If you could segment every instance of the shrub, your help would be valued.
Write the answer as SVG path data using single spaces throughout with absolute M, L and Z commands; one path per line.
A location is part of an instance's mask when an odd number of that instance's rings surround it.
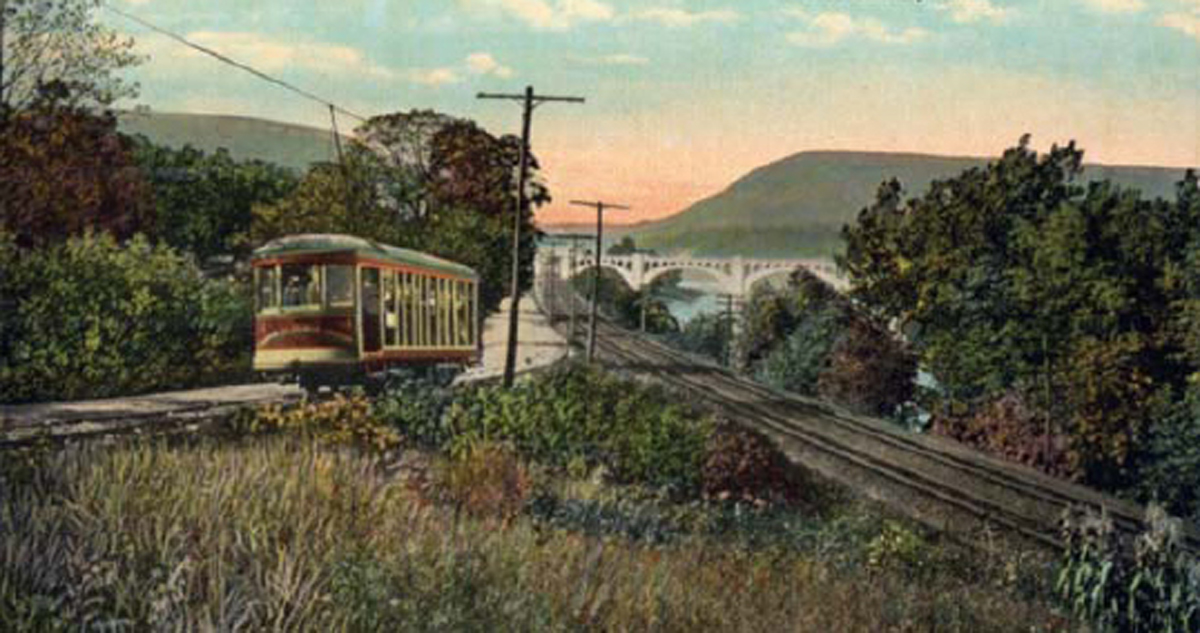
M 1009 392 L 981 406 L 972 414 L 963 415 L 941 414 L 934 418 L 933 431 L 1005 459 L 1028 465 L 1053 475 L 1067 477 L 1073 474 L 1068 454 L 1068 438 L 1060 432 L 1052 430 L 1048 438 L 1044 431 L 1046 425 L 1045 414 L 1028 405 L 1025 399 L 1017 392 Z
M 353 445 L 379 452 L 383 452 L 397 447 L 401 442 L 401 436 L 375 413 L 367 399 L 358 395 L 347 398 L 339 394 L 329 401 L 315 403 L 307 402 L 290 409 L 277 404 L 267 405 L 259 409 L 249 424 L 249 431 L 296 431 L 310 435 L 322 443 L 331 444 Z
M 667 337 L 668 342 L 674 346 L 687 352 L 704 356 L 719 361 L 725 361 L 727 349 L 731 342 L 729 339 L 730 325 L 727 317 L 720 313 L 704 313 L 698 315 L 686 322 L 678 332 Z
M 496 386 L 475 388 L 464 393 L 447 411 L 445 424 L 453 439 L 448 443 L 452 453 L 461 454 L 475 442 L 486 440 L 510 442 L 521 455 L 541 462 L 562 467 L 582 461 L 590 467 L 603 463 L 617 480 L 695 490 L 708 432 L 707 423 L 672 401 L 659 389 L 645 387 L 585 366 L 570 366 L 520 382 L 515 388 L 506 390 Z
M 206 279 L 192 261 L 167 247 L 153 245 L 138 236 L 122 246 L 107 234 L 85 234 L 49 248 L 22 252 L 0 279 L 0 401 L 11 402 L 106 397 L 216 382 L 248 372 L 252 338 L 249 297 L 229 282 Z
M 1161 502 L 1167 510 L 1177 516 L 1191 517 L 1193 524 L 1200 529 L 1200 445 L 1200 394 L 1192 393 L 1177 409 L 1172 415 L 1165 416 L 1151 426 L 1145 454 L 1141 455 L 1139 461 L 1143 464 L 1139 471 L 1138 493 L 1143 500 Z
M 726 421 L 715 428 L 707 443 L 705 460 L 701 471 L 703 493 L 709 498 L 743 500 L 757 502 L 778 502 L 791 503 L 799 500 L 812 491 L 806 489 L 808 484 L 786 457 L 761 433 Z
M 497 517 L 509 522 L 520 513 L 532 489 L 532 481 L 528 471 L 514 450 L 502 444 L 485 442 L 474 445 L 461 457 L 444 462 L 437 474 L 433 488 L 443 499 L 473 515 Z
M 816 390 L 821 397 L 837 403 L 859 414 L 886 417 L 896 414 L 898 408 L 913 398 L 916 369 L 916 357 L 903 344 L 883 328 L 860 318 L 851 320 L 841 337 L 829 352 L 828 368 L 818 376 Z
M 1133 538 L 1121 538 L 1116 533 L 1111 519 L 1105 514 L 1098 515 L 1072 510 L 1065 515 L 1062 524 L 1066 548 L 1057 583 L 1057 595 L 1074 615 L 1095 625 L 1100 631 L 1200 631 L 1200 561 L 1183 550 L 1179 521 L 1171 518 L 1158 506 L 1152 505 L 1147 509 L 1145 533 Z
M 898 522 L 889 520 L 884 522 L 880 533 L 867 544 L 867 567 L 877 570 L 898 568 L 912 572 L 917 572 L 923 569 L 931 556 L 930 548 L 916 531 Z
M 399 388 L 391 390 L 375 402 L 375 412 L 378 417 L 397 429 L 406 437 L 430 448 L 444 447 L 450 440 L 449 430 L 443 422 L 444 414 L 453 400 L 454 392 L 449 388 L 433 382 L 421 380 L 410 380 L 400 384 Z
M 837 308 L 827 307 L 798 317 L 793 328 L 783 342 L 766 355 L 757 372 L 758 379 L 774 387 L 805 395 L 816 396 L 819 377 L 829 369 L 830 355 L 843 331 L 842 314 Z
M 913 398 L 917 360 L 905 343 L 893 335 L 881 322 L 864 312 L 811 272 L 801 269 L 793 273 L 785 290 L 757 292 L 747 307 L 746 330 L 742 337 L 751 367 L 759 380 L 778 388 L 810 396 L 819 396 L 861 414 L 888 417 L 900 415 L 899 408 Z

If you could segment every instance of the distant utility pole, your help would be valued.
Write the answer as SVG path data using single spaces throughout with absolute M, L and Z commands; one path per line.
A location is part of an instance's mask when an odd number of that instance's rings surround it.
M 566 279 L 569 292 L 567 293 L 570 306 L 570 316 L 569 335 L 568 339 L 569 345 L 573 345 L 576 337 L 577 305 L 575 298 L 574 288 L 571 283 L 572 279 Z M 570 260 L 572 271 L 577 257 L 577 245 L 579 240 L 593 237 L 592 235 L 579 233 L 569 233 L 567 234 L 558 234 L 554 237 L 568 239 L 571 241 Z
M 732 359 L 732 347 L 734 335 L 734 295 L 722 293 L 719 297 L 726 301 L 726 337 L 723 351 L 724 363 L 727 368 L 731 367 Z
M 596 209 L 597 213 L 596 246 L 593 268 L 593 281 L 591 291 L 591 300 L 589 324 L 589 335 L 587 357 L 588 364 L 593 362 L 595 353 L 597 318 L 598 297 L 602 251 L 603 219 L 603 213 L 605 209 L 629 210 L 631 207 L 612 204 L 601 201 L 587 201 L 571 200 L 572 205 L 591 207 Z
M 518 185 L 518 193 L 514 218 L 512 261 L 511 299 L 509 319 L 509 327 L 503 383 L 505 388 L 511 387 L 514 381 L 517 346 L 520 291 L 520 245 L 522 216 L 526 203 L 526 184 L 528 176 L 528 160 L 532 111 L 540 104 L 553 101 L 557 102 L 584 103 L 584 98 L 535 95 L 533 86 L 528 86 L 523 94 L 500 94 L 478 93 L 477 99 L 494 99 L 517 100 L 523 102 L 522 142 L 520 154 Z

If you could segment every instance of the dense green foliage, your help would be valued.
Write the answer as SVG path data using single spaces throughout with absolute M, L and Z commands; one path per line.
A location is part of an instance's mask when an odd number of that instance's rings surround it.
M 232 254 L 244 257 L 249 251 L 253 206 L 278 201 L 295 188 L 298 179 L 290 170 L 260 161 L 237 161 L 224 148 L 208 154 L 187 145 L 178 150 L 156 145 L 144 137 L 137 137 L 134 154 L 139 170 L 152 189 L 156 210 L 156 237 L 175 249 L 192 253 L 201 263 L 216 255 Z
M 1187 354 L 1190 333 L 1200 331 L 1188 308 L 1198 295 L 1188 283 L 1200 228 L 1200 199 L 1192 172 L 1179 186 L 1176 200 L 1144 199 L 1138 191 L 1099 181 L 1082 187 L 1082 152 L 1072 144 L 1037 155 L 1025 139 L 994 162 L 933 183 L 924 195 L 907 199 L 898 181 L 881 185 L 876 199 L 845 232 L 847 251 L 841 262 L 853 280 L 852 296 L 881 318 L 895 320 L 907 334 L 940 389 L 931 406 L 940 419 L 939 427 L 958 437 L 971 417 L 998 399 L 1014 394 L 1034 413 L 1007 420 L 1011 435 L 1049 444 L 1057 437 L 1065 438 L 1067 470 L 1084 481 L 1110 489 L 1124 488 L 1138 480 L 1153 421 L 1171 417 L 1175 402 L 1191 387 L 1187 379 L 1198 366 Z
M 190 259 L 163 245 L 155 246 L 139 236 L 122 245 L 108 234 L 87 234 L 47 248 L 18 252 L 10 239 L 0 235 L 0 270 L 0 381 L 0 401 L 11 402 L 112 396 L 230 379 L 248 371 L 248 355 L 251 348 L 251 313 L 246 294 L 229 282 L 205 279 Z
M 729 316 L 723 312 L 699 314 L 684 323 L 678 332 L 668 336 L 667 340 L 669 344 L 684 351 L 703 356 L 724 363 L 729 356 L 731 349 L 731 325 Z
M 610 245 L 607 250 L 607 254 L 615 256 L 628 255 L 638 252 L 638 249 L 632 236 L 624 236 L 614 244 Z
M 521 383 L 509 390 L 493 386 L 478 388 L 457 399 L 447 412 L 445 423 L 452 435 L 451 450 L 462 450 L 480 441 L 511 441 L 521 454 L 543 463 L 565 466 L 577 461 L 606 467 L 617 480 L 672 487 L 681 491 L 694 491 L 700 482 L 700 467 L 704 458 L 708 424 L 661 392 L 584 366 L 570 366 Z
M 678 277 L 664 275 L 640 290 L 633 290 L 617 272 L 602 267 L 599 280 L 597 298 L 600 310 L 623 327 L 636 330 L 641 328 L 644 313 L 646 332 L 660 334 L 676 332 L 679 328 L 678 322 L 670 312 L 665 300 L 660 297 L 666 294 L 668 286 L 678 283 Z M 591 298 L 594 279 L 592 271 L 586 270 L 572 278 L 572 286 L 580 297 Z
M 867 315 L 810 272 L 798 268 L 783 289 L 758 288 L 744 307 L 742 333 L 738 346 L 742 354 L 742 367 L 767 384 L 797 393 L 825 398 L 859 413 L 886 417 L 896 415 L 900 406 L 912 399 L 916 364 L 910 351 L 876 319 Z
M 1160 507 L 1152 506 L 1147 510 L 1147 529 L 1135 538 L 1121 538 L 1108 516 L 1075 512 L 1064 518 L 1063 530 L 1067 545 L 1057 584 L 1058 597 L 1074 615 L 1095 625 L 1099 631 L 1185 633 L 1200 630 L 1200 560 L 1183 548 L 1181 527 L 1178 520 L 1168 518 Z

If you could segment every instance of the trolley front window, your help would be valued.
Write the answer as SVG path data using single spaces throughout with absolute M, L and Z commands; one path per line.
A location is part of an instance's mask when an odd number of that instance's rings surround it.
M 281 268 L 282 307 L 287 308 L 305 307 L 320 308 L 321 302 L 320 267 L 315 265 L 297 264 L 283 264 Z
M 326 274 L 326 288 L 328 304 L 332 306 L 353 306 L 354 298 L 354 270 L 352 266 L 346 265 L 329 265 L 325 266 Z
M 274 266 L 257 268 L 257 294 L 258 308 L 260 311 L 279 307 L 276 294 L 277 270 Z

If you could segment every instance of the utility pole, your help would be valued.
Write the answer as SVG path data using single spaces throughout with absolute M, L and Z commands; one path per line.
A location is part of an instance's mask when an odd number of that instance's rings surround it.
M 593 281 L 591 291 L 591 301 L 589 323 L 589 334 L 587 360 L 589 364 L 594 360 L 597 329 L 597 319 L 598 297 L 602 252 L 603 218 L 604 209 L 629 210 L 631 207 L 607 203 L 602 201 L 587 201 L 571 200 L 572 205 L 591 207 L 596 209 L 597 213 L 596 246 L 593 267 Z
M 514 215 L 512 257 L 512 276 L 510 298 L 509 328 L 503 382 L 505 388 L 511 387 L 514 381 L 517 346 L 520 291 L 520 248 L 522 215 L 526 205 L 526 184 L 528 176 L 528 168 L 532 111 L 541 103 L 553 101 L 557 102 L 584 103 L 584 98 L 536 95 L 532 86 L 527 86 L 523 94 L 500 94 L 478 93 L 477 99 L 495 99 L 518 100 L 523 102 L 522 136 L 519 166 L 518 193 Z

